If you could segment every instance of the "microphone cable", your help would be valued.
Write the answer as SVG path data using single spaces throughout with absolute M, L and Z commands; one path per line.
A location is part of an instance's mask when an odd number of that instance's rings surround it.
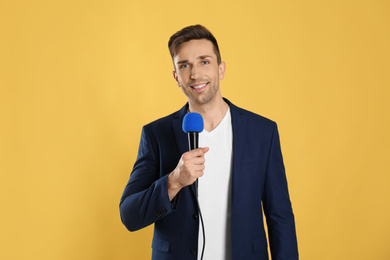
M 200 205 L 198 197 L 198 193 L 197 189 L 199 187 L 197 187 L 194 189 L 193 190 L 193 194 L 195 198 L 197 205 L 198 210 L 198 214 L 200 219 L 202 229 L 203 239 L 203 243 L 202 247 L 201 256 L 200 260 L 204 260 L 203 259 L 205 248 L 206 241 L 205 232 L 205 228 L 203 218 L 201 211 Z M 198 247 L 199 249 L 199 244 Z M 196 191 L 195 190 L 196 189 Z

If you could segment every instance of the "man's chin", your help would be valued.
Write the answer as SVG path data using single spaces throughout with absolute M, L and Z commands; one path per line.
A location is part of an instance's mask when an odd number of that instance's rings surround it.
M 205 96 L 201 96 L 203 97 L 191 97 L 189 100 L 195 104 L 198 105 L 204 105 L 212 103 L 213 97 Z

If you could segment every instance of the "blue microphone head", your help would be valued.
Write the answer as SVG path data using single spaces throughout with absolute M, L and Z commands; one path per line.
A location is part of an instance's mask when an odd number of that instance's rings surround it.
M 202 116 L 198 113 L 190 112 L 191 113 L 187 113 L 184 117 L 182 126 L 183 130 L 185 133 L 192 132 L 199 132 L 199 133 L 203 131 L 204 125 Z

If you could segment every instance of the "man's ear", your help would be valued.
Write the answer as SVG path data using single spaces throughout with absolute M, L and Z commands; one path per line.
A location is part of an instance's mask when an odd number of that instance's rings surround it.
M 178 80 L 178 76 L 176 72 L 177 71 L 172 71 L 172 74 L 174 78 L 177 83 L 178 86 L 180 87 Z
M 225 62 L 221 62 L 219 65 L 219 79 L 222 80 L 224 79 L 225 72 L 226 70 L 226 66 Z

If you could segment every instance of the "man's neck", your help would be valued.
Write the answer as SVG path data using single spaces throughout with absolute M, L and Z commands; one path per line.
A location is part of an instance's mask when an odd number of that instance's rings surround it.
M 202 115 L 204 123 L 204 129 L 209 132 L 216 128 L 225 116 L 229 106 L 223 99 L 224 98 L 220 97 L 207 104 L 197 105 L 190 102 L 189 103 L 189 108 L 190 112 L 194 112 L 199 113 Z

